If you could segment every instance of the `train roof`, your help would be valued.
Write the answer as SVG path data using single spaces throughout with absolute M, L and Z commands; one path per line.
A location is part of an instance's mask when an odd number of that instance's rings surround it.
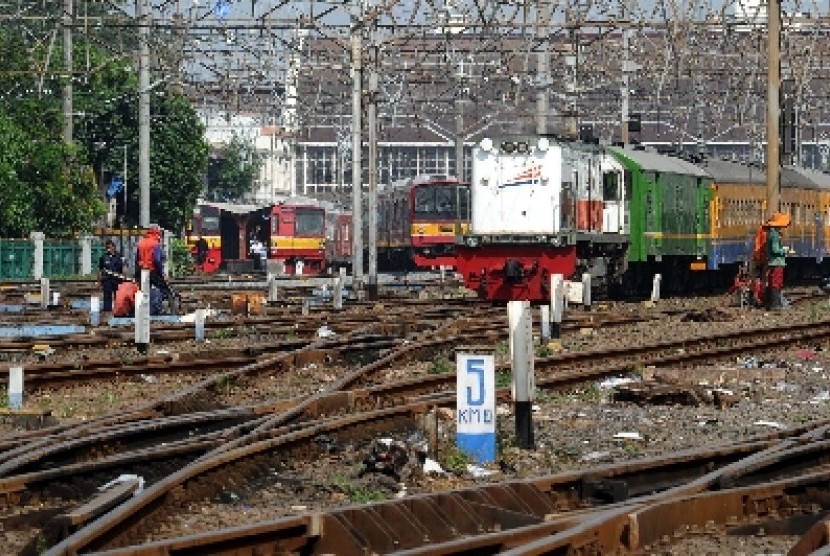
M 784 170 L 797 174 L 813 183 L 816 188 L 821 189 L 830 189 L 830 174 L 818 170 L 792 166 L 784 167 Z
M 197 203 L 197 206 L 201 206 L 215 208 L 221 211 L 236 214 L 248 214 L 271 206 L 267 204 L 260 205 L 250 204 L 215 202 L 207 202 L 205 201 Z
M 624 147 L 613 146 L 609 147 L 610 151 L 626 158 L 638 166 L 643 170 L 664 173 L 668 173 L 690 175 L 703 178 L 710 177 L 706 170 L 686 160 L 676 157 L 664 155 L 653 151 L 636 149 Z
M 782 187 L 799 187 L 813 189 L 817 189 L 822 187 L 820 184 L 803 173 L 803 169 L 797 169 L 793 167 L 782 167 L 780 171 L 780 183 Z
M 746 164 L 733 161 L 719 159 L 703 158 L 699 164 L 700 167 L 707 171 L 714 182 L 719 183 L 742 184 L 758 184 L 765 183 L 766 179 L 766 175 L 765 168 L 757 164 Z

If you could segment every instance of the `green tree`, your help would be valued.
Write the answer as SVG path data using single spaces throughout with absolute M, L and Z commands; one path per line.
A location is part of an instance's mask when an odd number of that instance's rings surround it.
M 207 177 L 207 192 L 206 197 L 210 200 L 224 202 L 237 202 L 244 199 L 254 188 L 255 182 L 262 164 L 262 159 L 252 143 L 234 134 L 231 140 L 225 147 L 214 154 L 209 161 Z
M 74 144 L 66 144 L 63 139 L 63 110 L 61 96 L 64 83 L 61 44 L 33 41 L 14 24 L 0 22 L 0 50 L 6 53 L 0 61 L 0 137 L 5 149 L 0 158 L 0 230 L 4 236 L 26 236 L 35 229 L 55 237 L 88 230 L 99 223 L 105 211 L 104 194 L 113 176 L 123 174 L 125 154 L 128 182 L 126 207 L 121 196 L 117 196 L 123 226 L 137 225 L 139 217 L 138 142 L 138 92 L 137 73 L 130 59 L 114 56 L 96 45 L 75 40 L 75 60 L 83 60 L 83 74 L 76 73 L 73 80 Z M 163 84 L 152 89 L 151 100 L 150 200 L 152 221 L 172 230 L 182 230 L 204 185 L 208 150 L 204 137 L 204 127 L 186 97 L 172 90 L 166 90 Z
M 21 129 L 7 116 L 0 114 L 0 143 L 3 147 L 0 151 L 0 237 L 21 237 L 34 227 L 34 208 L 29 199 L 27 186 L 20 175 L 26 156 L 27 138 Z

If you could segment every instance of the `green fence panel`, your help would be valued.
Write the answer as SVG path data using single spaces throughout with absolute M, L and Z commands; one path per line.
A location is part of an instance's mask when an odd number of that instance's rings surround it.
M 33 278 L 34 244 L 29 240 L 0 239 L 0 279 L 7 280 L 18 279 L 25 280 Z
M 44 243 L 44 259 L 43 276 L 51 278 L 56 278 L 76 276 L 80 275 L 80 265 L 81 247 L 79 242 L 75 240 L 59 241 L 54 241 L 46 240 Z
M 92 240 L 91 249 L 91 266 L 93 274 L 97 275 L 98 271 L 98 266 L 100 257 L 104 254 L 105 248 L 103 243 L 100 239 L 96 238 Z

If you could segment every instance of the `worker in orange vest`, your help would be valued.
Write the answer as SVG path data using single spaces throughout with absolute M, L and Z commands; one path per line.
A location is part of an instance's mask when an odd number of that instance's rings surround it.
M 164 276 L 165 255 L 162 246 L 161 238 L 162 231 L 157 225 L 153 225 L 146 231 L 144 236 L 137 245 L 135 263 L 135 278 L 138 283 L 141 279 L 141 271 L 146 269 L 150 271 L 150 283 L 152 287 L 156 287 L 162 294 L 165 299 L 172 300 L 173 296 L 172 292 Z

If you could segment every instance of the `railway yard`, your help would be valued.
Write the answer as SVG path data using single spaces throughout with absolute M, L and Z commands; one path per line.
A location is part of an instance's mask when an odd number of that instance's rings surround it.
M 482 303 L 454 284 L 423 283 L 411 288 L 382 288 L 376 301 L 347 299 L 339 311 L 309 288 L 282 288 L 280 301 L 264 304 L 265 286 L 232 287 L 218 283 L 179 282 L 185 314 L 210 306 L 204 342 L 195 340 L 193 322 L 156 321 L 146 355 L 135 349 L 132 324 L 91 326 L 82 302 L 95 292 L 92 282 L 59 283 L 62 304 L 43 309 L 30 301 L 35 283 L 7 284 L 0 292 L 2 330 L 41 330 L 74 324 L 83 331 L 53 336 L 8 332 L 0 340 L 0 360 L 25 369 L 24 408 L 4 408 L 0 425 L 0 551 L 10 554 L 461 554 L 506 552 L 512 554 L 807 554 L 828 551 L 830 384 L 830 303 L 817 288 L 790 288 L 791 308 L 780 313 L 741 307 L 729 296 L 663 299 L 655 303 L 603 301 L 565 311 L 560 338 L 536 343 L 534 421 L 535 450 L 517 448 L 511 399 L 506 307 Z M 498 396 L 497 463 L 475 466 L 455 446 L 455 348 L 485 345 L 496 352 Z

